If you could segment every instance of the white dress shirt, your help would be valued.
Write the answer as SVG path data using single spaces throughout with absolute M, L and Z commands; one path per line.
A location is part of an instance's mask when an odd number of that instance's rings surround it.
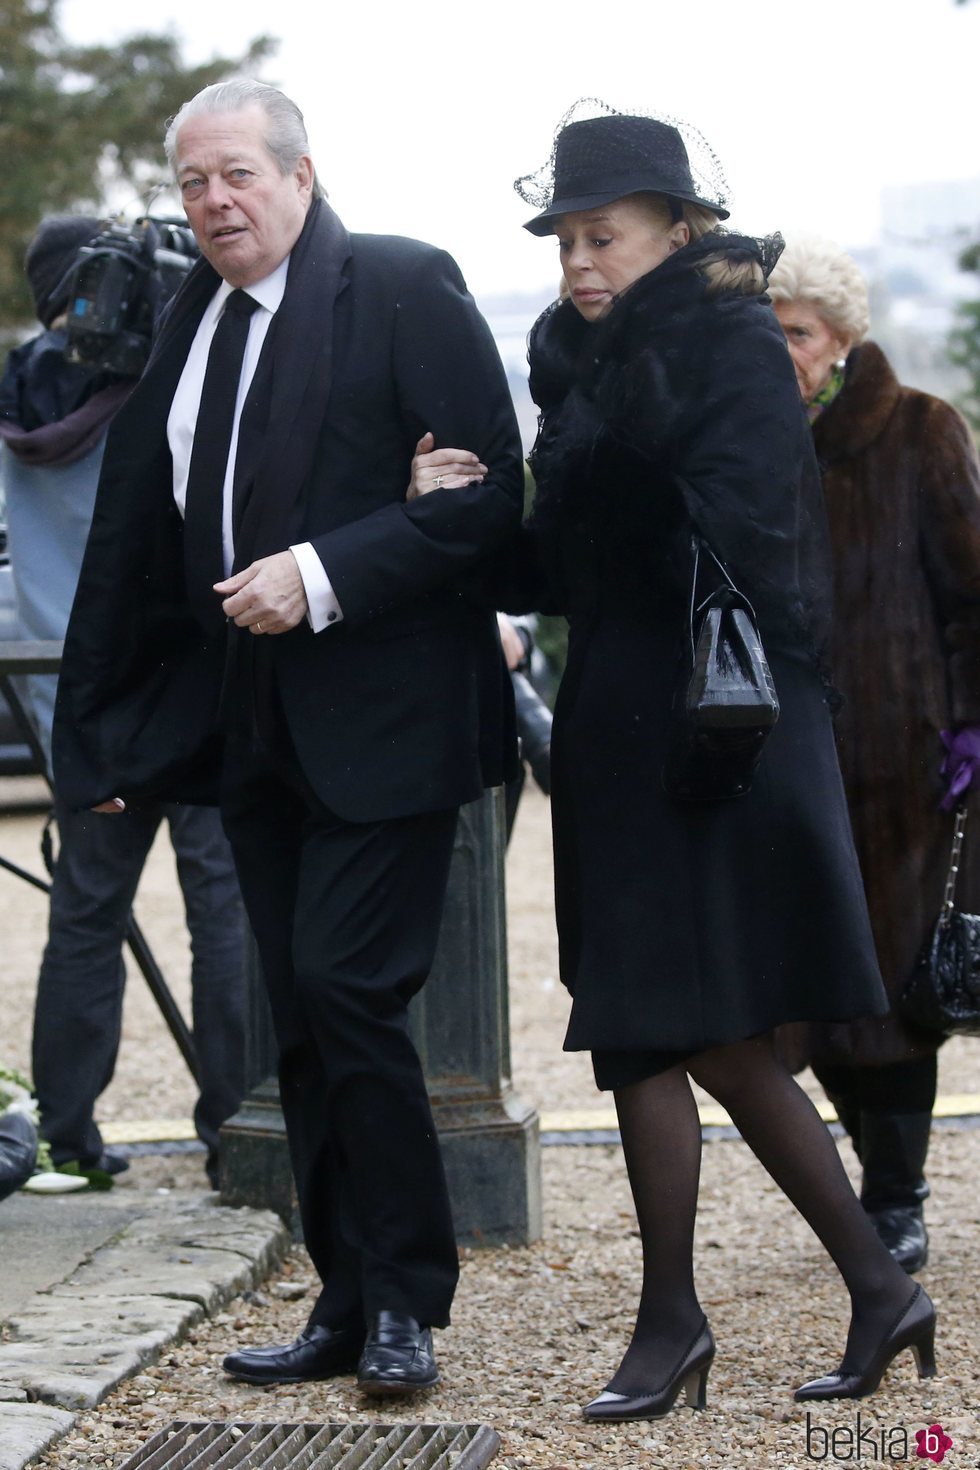
M 167 425 L 168 440 L 172 456 L 174 497 L 179 510 L 184 515 L 189 468 L 209 351 L 216 327 L 233 286 L 223 281 L 202 316 L 174 395 Z M 240 417 L 270 323 L 281 303 L 285 290 L 289 256 L 265 279 L 249 286 L 246 293 L 259 304 L 251 315 L 242 368 L 238 386 L 230 447 L 223 486 L 222 533 L 225 578 L 229 576 L 234 563 L 232 506 L 234 477 Z M 324 567 L 309 541 L 289 547 L 298 565 L 308 603 L 308 620 L 315 633 L 343 619 L 343 614 Z

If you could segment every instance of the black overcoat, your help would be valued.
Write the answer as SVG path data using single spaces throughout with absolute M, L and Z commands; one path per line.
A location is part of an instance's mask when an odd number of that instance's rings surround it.
M 409 239 L 348 234 L 326 203 L 315 203 L 291 257 L 285 295 L 272 324 L 243 413 L 235 491 L 239 523 L 237 563 L 309 539 L 324 562 L 345 617 L 315 636 L 305 622 L 286 634 L 258 640 L 233 628 L 209 637 L 190 612 L 185 593 L 182 520 L 176 508 L 166 427 L 171 401 L 199 321 L 220 280 L 204 261 L 195 266 L 176 297 L 146 372 L 110 431 L 93 524 L 67 639 L 56 714 L 55 757 L 58 788 L 69 803 L 84 808 L 116 795 L 213 802 L 218 797 L 219 704 L 230 664 L 262 644 L 303 771 L 320 800 L 347 821 L 374 821 L 456 806 L 506 777 L 513 761 L 512 714 L 493 615 L 468 595 L 469 574 L 519 522 L 523 493 L 521 447 L 507 384 L 493 340 L 450 256 Z M 470 445 L 491 469 L 485 481 L 464 491 L 438 491 L 405 504 L 414 444 L 427 429 L 442 443 Z
M 827 686 L 819 665 L 829 611 L 825 526 L 810 435 L 781 331 L 768 305 L 756 296 L 710 295 L 699 266 L 717 242 L 683 249 L 628 290 L 604 321 L 589 327 L 567 302 L 545 313 L 531 337 L 532 381 L 544 414 L 533 462 L 540 492 L 528 537 L 552 599 L 571 619 L 568 664 L 555 711 L 552 755 L 556 874 L 562 977 L 574 997 L 566 1048 L 647 1050 L 664 1066 L 706 1048 L 768 1031 L 791 1018 L 840 1019 L 885 1009 L 834 747 Z M 749 794 L 729 801 L 685 805 L 666 796 L 661 779 L 691 583 L 690 534 L 696 526 L 755 605 L 782 709 Z

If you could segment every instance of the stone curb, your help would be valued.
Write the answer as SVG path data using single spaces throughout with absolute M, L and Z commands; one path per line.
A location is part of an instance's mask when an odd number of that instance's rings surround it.
M 124 1379 L 138 1373 L 200 1320 L 267 1276 L 288 1250 L 292 1239 L 279 1217 L 265 1210 L 222 1208 L 212 1194 L 181 1200 L 155 1199 L 148 1210 L 122 1228 L 117 1238 L 96 1250 L 60 1284 L 36 1296 L 29 1307 L 7 1321 L 11 1340 L 0 1342 L 0 1470 L 18 1470 L 73 1427 L 78 1411 L 94 1407 Z

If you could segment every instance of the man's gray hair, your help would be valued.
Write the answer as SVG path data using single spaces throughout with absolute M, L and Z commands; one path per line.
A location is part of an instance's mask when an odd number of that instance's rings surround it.
M 183 123 L 195 115 L 237 112 L 254 105 L 261 107 L 268 119 L 264 142 L 283 176 L 291 174 L 300 157 L 310 152 L 303 114 L 295 103 L 283 92 L 267 84 L 251 78 L 239 78 L 208 85 L 182 106 L 167 126 L 164 143 L 166 155 L 171 168 L 176 173 L 177 136 Z M 313 198 L 326 198 L 326 192 L 315 177 Z

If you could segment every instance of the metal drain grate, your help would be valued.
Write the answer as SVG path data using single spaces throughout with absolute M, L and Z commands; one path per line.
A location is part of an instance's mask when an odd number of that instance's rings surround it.
M 487 1425 L 431 1424 L 321 1424 L 176 1421 L 156 1434 L 120 1470 L 480 1470 L 489 1463 L 501 1445 L 497 1433 Z

